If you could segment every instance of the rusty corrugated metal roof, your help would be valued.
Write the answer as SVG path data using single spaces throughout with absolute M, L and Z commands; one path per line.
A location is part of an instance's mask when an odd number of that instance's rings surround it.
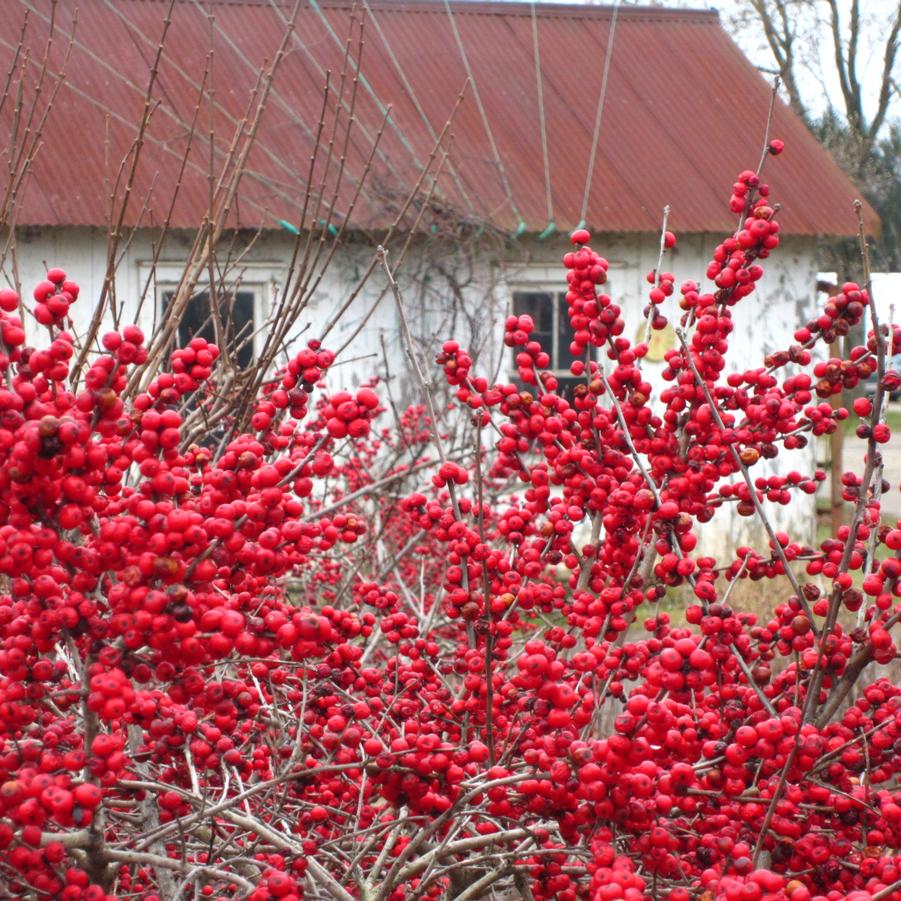
M 346 214 L 386 107 L 393 111 L 350 223 L 357 228 L 381 227 L 391 221 L 416 180 L 461 91 L 466 95 L 452 123 L 448 157 L 434 193 L 435 214 L 540 232 L 548 222 L 531 4 L 468 2 L 441 2 L 368 0 L 355 8 L 366 34 L 344 182 L 334 219 Z M 683 232 L 720 231 L 735 226 L 726 204 L 734 175 L 758 162 L 771 89 L 722 29 L 715 12 L 623 7 L 618 9 L 600 137 L 586 217 L 591 227 L 614 232 L 656 231 L 664 204 L 672 205 L 672 227 Z M 49 72 L 65 71 L 65 80 L 49 113 L 43 141 L 19 200 L 19 224 L 106 226 L 110 193 L 135 139 L 168 0 L 82 0 L 56 5 Z M 179 0 L 174 5 L 126 224 L 160 225 L 167 217 L 175 183 L 181 183 L 170 219 L 172 227 L 196 227 L 207 210 L 210 187 L 210 126 L 216 135 L 213 171 L 218 173 L 263 68 L 276 53 L 293 6 L 281 0 Z M 336 87 L 354 11 L 342 0 L 304 0 L 248 162 L 232 225 L 268 227 L 299 217 L 327 69 Z M 606 7 L 535 4 L 553 216 L 559 229 L 570 229 L 579 221 L 613 13 Z M 779 101 L 770 133 L 785 140 L 788 151 L 766 171 L 787 233 L 847 235 L 856 231 L 851 203 L 859 193 L 791 111 Z M 31 97 L 50 28 L 51 0 L 1 0 L 0 68 L 9 71 L 23 26 L 28 57 L 19 56 Z M 0 106 L 0 122 L 10 135 L 17 105 L 12 94 Z M 201 94 L 201 79 L 211 59 L 207 81 L 214 99 Z M 328 137 L 337 106 L 333 96 L 324 128 Z M 354 65 L 360 48 L 354 35 L 349 48 Z M 196 111 L 198 125 L 188 151 L 190 124 Z M 475 83 L 456 42 L 455 24 Z M 339 119 L 339 143 L 348 114 L 344 108 Z M 323 157 L 313 183 L 322 180 Z M 182 156 L 189 160 L 179 180 Z

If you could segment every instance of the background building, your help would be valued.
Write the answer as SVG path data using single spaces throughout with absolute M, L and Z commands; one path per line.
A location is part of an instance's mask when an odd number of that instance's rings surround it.
M 274 326 L 283 298 L 298 287 L 295 251 L 313 234 L 304 274 L 306 298 L 283 343 L 327 334 L 330 348 L 354 341 L 333 377 L 352 386 L 376 373 L 392 375 L 398 396 L 405 390 L 397 311 L 379 268 L 355 294 L 391 224 L 397 223 L 387 243 L 415 335 L 423 349 L 451 335 L 480 354 L 479 369 L 508 378 L 511 360 L 499 341 L 503 319 L 512 310 L 529 310 L 539 319 L 554 367 L 565 373 L 567 360 L 561 259 L 570 229 L 584 222 L 611 265 L 608 291 L 623 308 L 629 337 L 638 333 L 649 271 L 656 266 L 663 207 L 680 242 L 664 264 L 678 279 L 703 278 L 712 248 L 737 225 L 726 201 L 738 170 L 757 168 L 764 140 L 772 89 L 722 30 L 716 12 L 503 3 L 376 2 L 338 3 L 194 2 L 154 0 L 85 0 L 77 5 L 0 0 L 5 29 L 0 46 L 1 70 L 9 72 L 0 118 L 10 138 L 6 163 L 41 128 L 24 175 L 1 211 L 10 239 L 1 260 L 4 280 L 28 288 L 52 265 L 63 266 L 82 287 L 75 328 L 86 332 L 101 294 L 114 297 L 102 318 L 151 327 L 181 283 L 199 225 L 208 218 L 217 186 L 234 183 L 212 261 L 205 262 L 178 331 L 181 341 L 203 325 L 211 293 L 230 308 L 230 329 L 253 336 L 236 361 L 245 366 Z M 790 109 L 777 100 L 769 133 L 788 147 L 764 172 L 780 207 L 784 239 L 755 295 L 737 308 L 735 337 L 747 366 L 790 342 L 794 328 L 814 309 L 817 240 L 856 231 L 852 202 L 858 192 Z M 790 515 L 808 520 L 812 509 L 798 503 Z

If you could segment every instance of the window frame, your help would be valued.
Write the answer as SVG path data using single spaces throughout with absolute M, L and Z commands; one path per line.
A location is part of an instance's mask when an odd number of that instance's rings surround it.
M 284 265 L 276 262 L 244 262 L 233 277 L 226 279 L 227 283 L 234 286 L 236 291 L 253 292 L 253 358 L 257 357 L 262 350 L 262 339 L 263 329 L 270 313 L 276 306 L 281 286 L 284 282 Z M 165 292 L 176 290 L 184 272 L 184 264 L 175 262 L 160 262 L 155 266 L 150 262 L 140 262 L 139 267 L 139 293 L 148 284 L 148 292 L 153 299 L 152 309 L 153 325 L 159 322 L 163 314 Z M 197 284 L 197 294 L 202 293 L 211 289 L 206 278 Z

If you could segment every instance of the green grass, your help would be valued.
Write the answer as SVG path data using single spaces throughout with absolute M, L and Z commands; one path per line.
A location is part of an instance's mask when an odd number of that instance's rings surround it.
M 896 436 L 901 433 L 901 409 L 896 405 L 888 410 L 886 417 L 886 422 L 892 430 L 893 436 Z
M 894 436 L 901 434 L 901 405 L 897 403 L 889 406 L 884 419 L 889 426 Z M 847 419 L 843 420 L 842 427 L 845 435 L 854 436 L 861 419 L 851 411 Z

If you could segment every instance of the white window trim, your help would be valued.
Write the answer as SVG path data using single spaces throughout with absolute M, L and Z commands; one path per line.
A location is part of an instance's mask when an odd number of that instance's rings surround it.
M 285 278 L 285 265 L 279 262 L 255 261 L 241 264 L 227 280 L 231 285 L 237 283 L 239 290 L 251 290 L 254 294 L 254 356 L 262 351 L 262 336 L 271 311 L 276 308 L 281 288 Z M 184 262 L 158 262 L 155 267 L 151 261 L 138 262 L 139 291 L 143 290 L 149 279 L 148 295 L 153 298 L 152 313 L 155 325 L 162 313 L 162 291 L 176 289 L 185 271 Z M 206 278 L 201 278 L 198 288 L 198 293 L 209 288 Z

